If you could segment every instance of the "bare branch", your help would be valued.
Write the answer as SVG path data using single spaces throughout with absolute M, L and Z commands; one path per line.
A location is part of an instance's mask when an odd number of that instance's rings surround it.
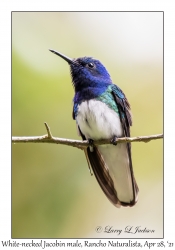
M 51 132 L 50 128 L 46 122 L 44 122 L 48 135 L 48 138 L 52 139 L 53 137 L 51 133 Z
M 46 127 L 47 133 L 47 135 L 40 136 L 22 137 L 12 137 L 12 142 L 15 143 L 49 143 L 60 144 L 75 147 L 80 149 L 84 149 L 89 146 L 89 142 L 87 141 L 76 140 L 68 139 L 53 137 L 51 133 L 51 131 L 47 123 L 44 123 Z M 158 134 L 156 135 L 145 136 L 131 137 L 125 137 L 116 139 L 117 144 L 118 143 L 135 142 L 148 142 L 152 140 L 162 139 L 163 138 L 163 134 Z M 111 140 L 109 139 L 104 139 L 102 140 L 94 141 L 94 145 L 98 145 L 111 144 Z

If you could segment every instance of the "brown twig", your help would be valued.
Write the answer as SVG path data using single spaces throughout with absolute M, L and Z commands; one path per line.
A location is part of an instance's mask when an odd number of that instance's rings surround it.
M 22 137 L 12 137 L 12 142 L 15 143 L 49 143 L 60 144 L 75 147 L 81 149 L 83 149 L 89 146 L 89 142 L 87 141 L 76 140 L 61 138 L 53 137 L 51 133 L 51 131 L 47 123 L 45 121 L 44 125 L 45 124 L 47 132 L 47 135 L 40 136 Z M 152 140 L 162 139 L 163 138 L 163 134 L 158 134 L 156 135 L 145 136 L 131 137 L 125 137 L 116 139 L 117 144 L 118 143 L 135 142 L 148 142 Z M 111 140 L 109 139 L 104 139 L 102 140 L 94 141 L 94 145 L 98 145 L 111 144 Z

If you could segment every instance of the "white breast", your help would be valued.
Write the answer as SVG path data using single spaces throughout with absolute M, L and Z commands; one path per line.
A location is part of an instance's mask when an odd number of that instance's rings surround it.
M 119 116 L 116 112 L 111 109 L 104 103 L 100 101 L 94 100 L 88 100 L 90 101 L 85 101 L 80 104 L 78 108 L 78 113 L 76 119 L 81 131 L 85 135 L 87 139 L 89 138 L 94 140 L 112 138 L 114 135 L 118 137 L 122 136 L 123 134 L 122 126 L 120 120 Z
M 96 140 L 102 139 L 113 138 L 113 136 L 122 137 L 123 135 L 123 131 L 119 116 L 116 112 L 109 108 L 106 104 L 99 101 L 93 100 L 88 101 L 84 101 L 79 105 L 76 120 L 80 128 L 80 129 L 87 139 L 91 139 Z M 117 189 L 117 194 L 120 201 L 127 202 L 129 203 L 133 198 L 132 181 L 130 165 L 128 156 L 127 145 L 123 143 L 116 146 L 110 145 L 102 145 L 97 147 L 104 160 L 105 164 L 109 171 L 110 176 L 113 180 L 116 191 Z
M 81 131 L 85 136 L 88 139 L 98 140 L 101 139 L 113 138 L 113 136 L 122 137 L 123 135 L 123 131 L 119 116 L 116 112 L 109 108 L 106 104 L 99 101 L 93 100 L 85 101 L 80 104 L 78 108 L 78 113 L 76 119 Z M 113 180 L 117 193 L 119 200 L 125 202 L 129 202 L 133 199 L 132 182 L 128 155 L 127 146 L 123 143 L 116 146 L 110 145 L 102 145 L 97 147 L 103 158 L 106 166 L 109 170 L 109 174 Z

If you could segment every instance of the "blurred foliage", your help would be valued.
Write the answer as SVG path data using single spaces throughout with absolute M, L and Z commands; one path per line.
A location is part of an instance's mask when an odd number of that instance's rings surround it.
M 131 104 L 134 122 L 131 131 L 132 136 L 156 134 L 163 132 L 163 59 L 162 52 L 153 48 L 163 46 L 163 37 L 158 33 L 152 31 L 152 42 L 147 31 L 157 27 L 156 31 L 162 29 L 162 17 L 157 18 L 155 12 L 148 20 L 146 13 L 128 16 L 131 27 L 125 17 L 128 13 L 85 13 L 13 12 L 12 17 L 12 136 L 30 136 L 47 134 L 43 122 L 47 122 L 51 129 L 53 135 L 59 137 L 80 139 L 77 134 L 75 122 L 72 118 L 72 100 L 74 93 L 70 78 L 68 65 L 62 60 L 49 52 L 47 48 L 52 48 L 60 51 L 71 57 L 77 57 L 85 55 L 93 56 L 101 60 L 108 69 L 113 80 L 125 93 Z M 83 151 L 66 146 L 45 144 L 12 144 L 12 238 L 37 238 L 110 237 L 102 232 L 99 236 L 95 231 L 95 227 L 111 225 L 116 229 L 124 229 L 128 225 L 145 227 L 156 230 L 154 234 L 122 235 L 121 237 L 155 238 L 163 236 L 163 140 L 146 143 L 132 143 L 132 151 L 134 171 L 140 190 L 138 203 L 132 208 L 124 208 L 116 209 L 107 199 L 101 190 L 94 176 L 91 177 Z M 145 44 L 153 47 L 147 55 L 139 54 L 145 49 L 134 47 L 134 55 L 128 52 L 128 58 L 126 51 L 126 44 L 129 51 L 130 41 L 123 45 L 116 40 L 131 31 L 133 28 L 133 35 L 132 39 L 143 44 L 140 33 L 145 34 L 144 39 Z M 115 21 L 117 22 L 116 30 L 112 29 Z M 104 26 L 108 36 L 104 36 Z M 132 26 L 132 20 L 138 25 Z M 115 233 L 109 236 L 116 238 Z M 116 21 L 121 17 L 121 23 Z M 150 40 L 145 42 L 145 36 Z M 93 24 L 99 18 L 98 23 Z M 115 41 L 116 47 L 112 46 Z M 99 43 L 99 38 L 103 38 Z M 117 60 L 114 55 L 118 55 Z

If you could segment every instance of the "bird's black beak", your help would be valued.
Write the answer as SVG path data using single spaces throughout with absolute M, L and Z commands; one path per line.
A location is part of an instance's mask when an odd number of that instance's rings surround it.
M 48 50 L 55 54 L 59 56 L 69 63 L 70 64 L 74 63 L 73 62 L 73 59 L 70 58 L 54 50 L 50 49 Z

